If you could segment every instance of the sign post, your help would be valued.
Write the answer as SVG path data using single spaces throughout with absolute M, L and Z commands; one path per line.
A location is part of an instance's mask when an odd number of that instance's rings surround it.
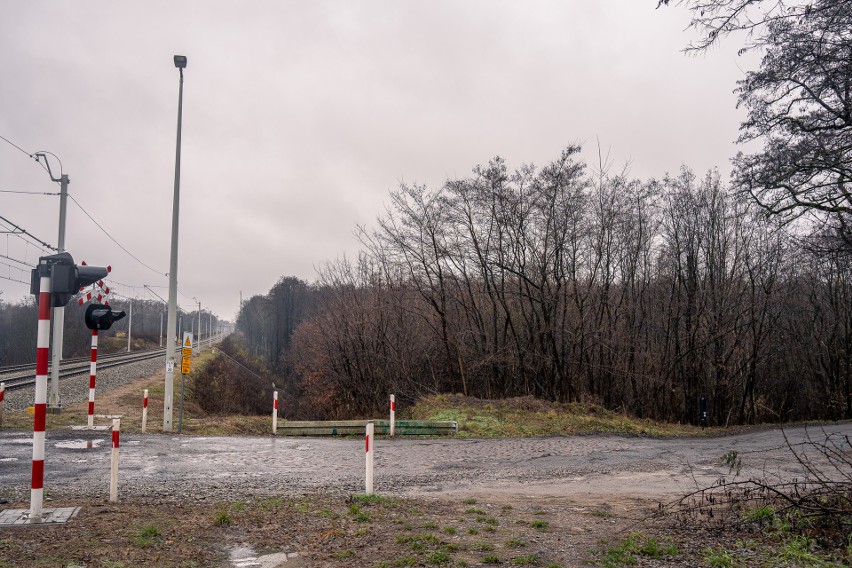
M 182 345 L 181 372 L 181 385 L 180 396 L 178 432 L 182 433 L 182 421 L 185 381 L 185 376 L 191 372 L 191 359 L 193 352 L 192 342 L 193 338 L 193 334 L 190 332 L 184 332 L 183 336 Z

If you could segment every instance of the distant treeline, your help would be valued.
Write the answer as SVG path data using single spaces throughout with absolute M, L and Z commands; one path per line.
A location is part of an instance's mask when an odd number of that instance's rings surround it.
M 384 409 L 388 392 L 409 400 L 425 393 L 450 392 L 485 398 L 531 395 L 557 401 L 589 400 L 642 417 L 696 423 L 700 399 L 705 396 L 713 425 L 794 419 L 852 419 L 852 264 L 849 256 L 811 253 L 790 227 L 775 226 L 760 210 L 725 186 L 715 171 L 699 178 L 685 167 L 678 175 L 647 183 L 588 169 L 572 147 L 543 169 L 525 165 L 512 173 L 499 157 L 466 179 L 450 180 L 438 189 L 404 185 L 392 193 L 389 208 L 372 229 L 360 229 L 364 253 L 323 266 L 314 285 L 285 277 L 265 296 L 253 297 L 241 307 L 238 324 L 252 354 L 264 357 L 305 404 L 323 405 L 331 415 L 350 416 Z
M 6 303 L 0 297 L 0 366 L 30 363 L 35 361 L 37 332 L 37 306 L 34 298 L 15 303 Z M 133 305 L 132 339 L 135 346 L 138 341 L 150 346 L 159 346 L 161 314 L 163 314 L 163 334 L 167 320 L 167 310 L 161 302 L 138 299 L 112 299 L 109 304 L 116 310 L 123 310 L 129 314 L 131 300 Z M 63 341 L 63 357 L 68 358 L 85 356 L 90 353 L 91 331 L 85 326 L 84 315 L 88 304 L 81 306 L 74 301 L 66 305 Z M 117 322 L 108 330 L 99 332 L 100 338 L 126 337 L 131 318 L 127 317 Z M 191 331 L 197 328 L 197 311 L 182 315 L 183 331 Z M 202 312 L 202 329 L 206 336 L 209 313 Z M 101 345 L 105 352 L 109 352 L 109 342 Z M 213 321 L 215 327 L 217 319 L 214 314 Z

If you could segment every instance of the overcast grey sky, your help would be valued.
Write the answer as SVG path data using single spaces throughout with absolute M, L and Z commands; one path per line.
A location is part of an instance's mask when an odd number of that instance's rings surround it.
M 234 318 L 240 297 L 266 292 L 282 274 L 314 280 L 314 266 L 357 251 L 355 224 L 371 224 L 400 180 L 438 186 L 499 154 L 514 168 L 522 163 L 545 164 L 570 143 L 583 143 L 587 160 L 596 160 L 598 140 L 619 168 L 629 162 L 635 178 L 661 177 L 685 164 L 700 172 L 717 165 L 726 174 L 742 114 L 732 91 L 748 63 L 737 57 L 735 41 L 695 58 L 680 52 L 695 33 L 686 29 L 688 14 L 680 8 L 655 9 L 657 0 L 462 1 L 149 1 L 0 1 L 0 134 L 28 151 L 46 150 L 57 154 L 71 180 L 70 193 L 120 243 L 154 270 L 147 269 L 116 246 L 69 200 L 66 247 L 78 262 L 113 265 L 111 280 L 135 287 L 117 286 L 122 294 L 150 297 L 141 285 L 163 286 L 159 293 L 166 298 L 174 170 L 178 77 L 172 54 L 186 54 L 180 224 L 179 289 L 226 319 Z M 0 214 L 54 245 L 57 239 L 58 197 L 0 193 Z M 57 192 L 46 172 L 24 154 L 0 140 L 0 191 Z M 0 234 L 0 254 L 35 264 L 40 252 L 14 237 Z M 16 301 L 29 292 L 27 286 L 0 277 L 3 301 Z M 0 257 L 0 276 L 28 280 L 13 261 Z M 179 295 L 181 305 L 192 310 L 192 300 Z

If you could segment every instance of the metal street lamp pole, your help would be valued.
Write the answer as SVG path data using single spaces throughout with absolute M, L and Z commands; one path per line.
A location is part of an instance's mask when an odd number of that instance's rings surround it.
M 174 55 L 174 64 L 179 70 L 180 76 L 178 110 L 173 211 L 170 260 L 167 332 L 167 342 L 164 403 L 163 432 L 172 432 L 174 377 L 175 355 L 175 344 L 174 335 L 177 316 L 177 278 L 178 256 L 180 168 L 181 145 L 182 109 L 183 85 L 183 70 L 187 64 L 186 56 Z

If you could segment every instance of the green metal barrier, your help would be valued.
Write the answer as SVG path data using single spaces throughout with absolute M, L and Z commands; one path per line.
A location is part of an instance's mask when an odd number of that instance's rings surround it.
M 376 435 L 389 433 L 389 420 L 350 420 L 346 421 L 278 421 L 277 431 L 278 435 L 291 436 L 323 436 L 346 435 L 364 435 L 367 422 L 373 422 Z M 458 424 L 454 421 L 404 420 L 395 420 L 395 435 L 419 435 L 430 436 L 453 435 L 458 432 Z

